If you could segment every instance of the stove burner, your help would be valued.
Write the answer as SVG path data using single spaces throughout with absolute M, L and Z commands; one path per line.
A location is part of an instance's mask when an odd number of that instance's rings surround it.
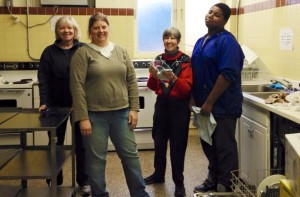
M 22 80 L 13 82 L 13 84 L 26 84 L 33 81 L 32 79 L 20 79 Z

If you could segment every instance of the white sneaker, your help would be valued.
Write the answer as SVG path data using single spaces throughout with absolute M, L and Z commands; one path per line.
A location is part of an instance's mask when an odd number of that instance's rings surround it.
M 81 195 L 82 196 L 90 196 L 91 194 L 91 189 L 90 185 L 84 185 L 86 186 L 79 187 L 79 192 Z

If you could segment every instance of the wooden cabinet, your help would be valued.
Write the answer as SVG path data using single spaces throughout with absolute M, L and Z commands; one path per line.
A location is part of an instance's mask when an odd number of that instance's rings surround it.
M 239 129 L 240 128 L 239 142 L 240 170 L 244 172 L 239 175 L 250 184 L 257 185 L 257 176 L 265 176 L 258 173 L 266 173 L 263 171 L 270 168 L 269 162 L 270 161 L 269 144 L 269 129 L 270 127 L 269 112 L 255 106 L 244 104 L 243 107 L 243 114 L 240 119 Z

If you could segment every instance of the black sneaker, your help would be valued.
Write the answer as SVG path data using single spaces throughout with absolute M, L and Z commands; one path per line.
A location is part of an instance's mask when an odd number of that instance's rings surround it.
M 144 178 L 144 180 L 147 186 L 148 185 L 156 183 L 163 183 L 166 181 L 163 179 L 156 178 L 153 174 L 148 177 Z
M 217 185 L 216 184 L 211 182 L 207 179 L 200 185 L 195 187 L 194 189 L 194 193 L 198 193 L 211 191 L 215 191 L 217 189 Z
M 174 197 L 186 197 L 186 192 L 184 187 L 182 186 L 180 187 L 176 187 L 174 195 L 176 196 Z

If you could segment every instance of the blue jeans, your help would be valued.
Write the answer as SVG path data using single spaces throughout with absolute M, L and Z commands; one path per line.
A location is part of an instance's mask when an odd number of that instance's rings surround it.
M 149 195 L 145 190 L 145 183 L 143 178 L 136 145 L 134 132 L 129 129 L 128 120 L 129 108 L 119 110 L 102 112 L 95 112 L 89 111 L 89 117 L 92 127 L 92 133 L 89 137 L 84 137 L 84 141 L 86 149 L 86 167 L 93 197 L 104 196 L 109 196 L 109 194 L 106 190 L 105 172 L 108 141 L 108 137 L 110 136 L 111 140 L 115 147 L 118 155 L 121 160 L 128 188 L 132 197 L 148 197 Z

